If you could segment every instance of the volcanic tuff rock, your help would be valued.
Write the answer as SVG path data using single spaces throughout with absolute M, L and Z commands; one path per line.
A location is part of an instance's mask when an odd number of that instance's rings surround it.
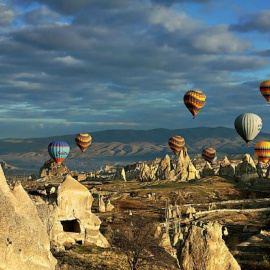
M 173 161 L 168 154 L 162 159 L 157 157 L 154 161 L 140 162 L 125 166 L 123 171 L 122 169 L 118 168 L 113 179 L 118 180 L 138 180 L 143 182 L 147 181 L 164 180 L 170 180 L 174 181 L 177 180 L 182 181 L 186 181 L 194 179 L 200 179 L 200 174 L 191 161 L 186 148 L 184 147 L 180 152 L 179 156 L 177 156 Z
M 220 176 L 229 177 L 233 177 L 235 173 L 234 167 L 231 164 L 227 157 L 225 156 L 223 160 L 220 164 L 219 174 Z
M 235 178 L 240 181 L 246 182 L 250 180 L 258 177 L 257 172 L 256 166 L 253 160 L 249 154 L 245 154 L 243 158 L 242 157 L 242 162 L 237 165 L 235 171 Z
M 198 171 L 190 160 L 187 170 L 188 171 L 188 175 L 186 180 L 199 179 L 201 178 L 200 175 L 199 169 Z
M 40 219 L 35 206 L 30 198 L 19 182 L 16 183 L 13 190 L 8 187 L 1 165 L 0 167 L 0 202 L 1 206 L 0 213 L 1 218 L 0 219 L 0 269 L 3 270 L 54 270 L 57 262 L 50 252 L 50 243 L 45 226 Z
M 170 172 L 172 167 L 171 160 L 169 156 L 170 155 L 166 155 L 163 160 L 160 161 L 157 171 L 156 176 L 158 177 L 156 178 L 162 180 L 169 179 L 170 179 Z
M 58 164 L 51 159 L 45 162 L 43 166 L 40 170 L 40 177 L 46 177 L 59 179 L 63 180 L 66 175 L 69 174 L 70 174 L 70 172 L 66 165 L 62 163 L 58 165 Z
M 176 179 L 182 181 L 186 181 L 188 177 L 188 167 L 190 162 L 190 158 L 187 152 L 187 148 L 185 146 L 180 152 L 178 157 L 176 161 L 175 170 Z
M 123 168 L 117 168 L 117 169 L 114 176 L 114 180 L 120 180 L 125 181 L 127 180 L 126 177 L 125 169 Z
M 202 175 L 203 177 L 214 176 L 215 174 L 214 170 L 209 162 L 206 162 L 206 163 L 202 171 Z
M 91 211 L 92 204 L 94 199 L 92 195 L 85 186 L 81 184 L 69 175 L 67 175 L 63 183 L 58 187 L 57 196 L 57 204 L 54 209 L 51 220 L 53 221 L 50 234 L 53 245 L 56 250 L 61 250 L 74 244 L 79 243 L 87 245 L 90 244 L 94 244 L 101 247 L 110 247 L 105 237 L 101 234 L 99 230 L 101 222 L 99 218 L 94 214 Z
M 143 182 L 148 181 L 152 181 L 157 180 L 156 174 L 158 169 L 158 167 L 159 165 L 154 162 L 145 162 L 142 164 L 142 168 L 139 174 L 139 180 Z
M 203 224 L 202 226 L 192 225 L 189 230 L 182 249 L 180 252 L 180 263 L 183 270 L 214 270 L 239 270 L 241 269 L 237 262 L 229 251 L 222 237 L 222 227 L 218 222 L 212 223 L 211 222 L 207 224 Z

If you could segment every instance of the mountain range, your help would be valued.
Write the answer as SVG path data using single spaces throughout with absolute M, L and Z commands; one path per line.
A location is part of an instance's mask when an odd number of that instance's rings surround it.
M 233 128 L 217 127 L 213 128 L 205 127 L 193 128 L 169 130 L 164 128 L 148 130 L 108 130 L 93 132 L 89 132 L 92 137 L 92 144 L 83 154 L 74 141 L 76 134 L 41 138 L 31 138 L 25 139 L 13 138 L 0 140 L 0 158 L 12 165 L 29 172 L 37 172 L 50 157 L 47 151 L 48 144 L 52 141 L 65 141 L 71 146 L 70 154 L 64 162 L 70 169 L 79 170 L 96 169 L 107 164 L 123 163 L 123 164 L 141 160 L 152 160 L 158 157 L 164 157 L 166 154 L 173 155 L 168 145 L 168 140 L 171 136 L 178 135 L 184 137 L 189 155 L 195 157 L 200 157 L 202 150 L 206 147 L 212 147 L 216 149 L 219 159 L 226 155 L 230 157 L 246 153 L 254 154 L 254 145 L 258 142 L 264 140 L 269 140 L 270 134 L 261 132 L 248 147 L 244 141 Z

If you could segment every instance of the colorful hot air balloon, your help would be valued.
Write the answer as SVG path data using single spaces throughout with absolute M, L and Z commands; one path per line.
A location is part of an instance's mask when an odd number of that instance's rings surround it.
M 262 128 L 262 120 L 258 115 L 251 113 L 247 113 L 239 115 L 234 121 L 235 128 L 238 133 L 244 140 L 247 143 L 253 140 L 259 133 Z
M 270 158 L 270 142 L 266 141 L 261 141 L 255 145 L 254 150 L 259 159 L 264 163 L 267 163 Z
M 84 152 L 85 152 L 87 148 L 91 145 L 92 141 L 92 137 L 87 133 L 80 133 L 76 135 L 75 140 L 75 141 L 77 145 L 83 153 Z
M 201 109 L 202 109 L 205 104 L 206 99 L 206 95 L 200 90 L 196 89 L 197 90 L 192 90 L 185 93 L 184 98 L 184 102 L 186 106 L 193 116 L 194 120 L 196 117 L 196 116 L 200 110 Z
M 260 85 L 260 91 L 261 93 L 268 103 L 269 105 L 270 103 L 270 80 L 265 80 L 267 81 L 263 81 Z
M 173 136 L 169 138 L 168 143 L 169 146 L 175 155 L 178 155 L 181 150 L 181 148 L 182 150 L 185 144 L 185 141 L 183 137 L 179 136 Z
M 65 159 L 68 155 L 70 151 L 70 147 L 68 144 L 68 143 L 61 141 L 52 141 L 48 146 L 48 152 L 52 159 L 59 164 L 61 164 Z
M 202 153 L 202 157 L 207 161 L 211 163 L 215 162 L 216 158 L 215 160 L 216 156 L 216 150 L 213 148 L 210 147 L 203 149 Z

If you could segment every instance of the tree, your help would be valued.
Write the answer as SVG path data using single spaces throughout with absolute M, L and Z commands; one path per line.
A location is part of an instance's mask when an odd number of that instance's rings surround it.
M 119 224 L 118 228 L 114 231 L 113 236 L 113 245 L 118 248 L 124 252 L 127 258 L 128 263 L 131 270 L 136 270 L 144 266 L 152 264 L 163 266 L 167 269 L 175 269 L 176 262 L 174 258 L 161 247 L 159 245 L 160 239 L 154 237 L 154 233 L 156 228 L 153 223 L 153 220 L 148 218 L 141 215 L 136 216 L 132 215 L 127 217 L 123 223 Z

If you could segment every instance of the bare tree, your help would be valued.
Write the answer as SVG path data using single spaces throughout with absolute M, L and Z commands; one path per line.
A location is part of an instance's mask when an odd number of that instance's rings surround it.
M 119 225 L 118 229 L 114 231 L 113 238 L 113 244 L 124 252 L 127 258 L 128 263 L 131 270 L 136 270 L 144 266 L 149 265 L 153 265 L 166 267 L 166 269 L 175 269 L 176 262 L 174 258 L 169 255 L 163 248 L 159 246 L 160 239 L 154 237 L 155 227 L 152 220 L 143 216 L 137 216 L 133 215 L 126 218 L 123 224 Z

